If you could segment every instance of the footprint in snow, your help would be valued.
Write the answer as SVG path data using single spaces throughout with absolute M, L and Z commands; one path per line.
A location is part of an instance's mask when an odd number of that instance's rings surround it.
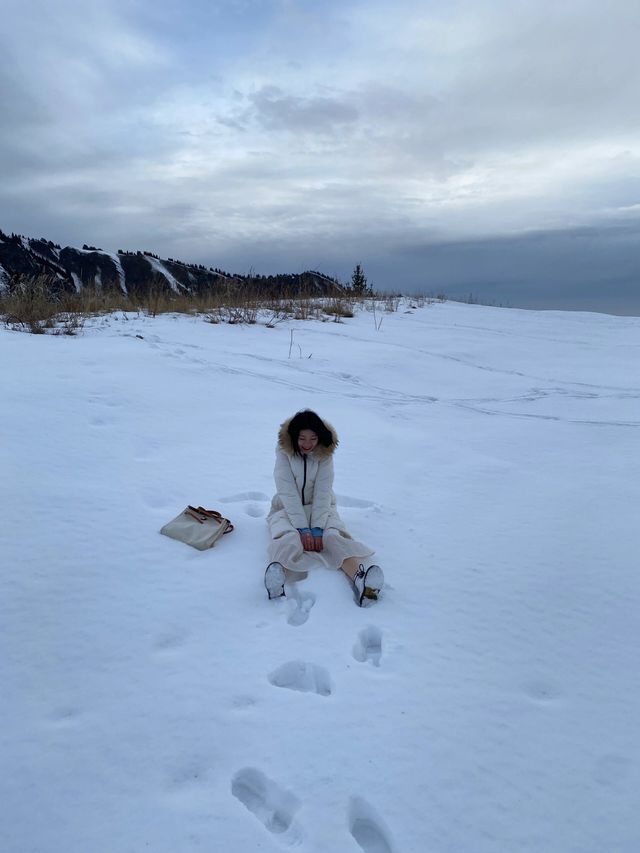
M 353 651 L 353 657 L 360 662 L 370 661 L 374 666 L 379 667 L 382 654 L 382 632 L 376 626 L 370 626 L 359 632 L 358 640 L 354 646 Z
M 558 698 L 561 694 L 560 688 L 552 682 L 542 679 L 535 679 L 524 685 L 524 689 L 529 698 L 535 701 L 546 703 Z
M 232 779 L 231 788 L 232 793 L 265 827 L 270 832 L 278 835 L 290 843 L 298 842 L 302 836 L 294 821 L 294 816 L 301 804 L 292 793 L 282 788 L 258 769 L 249 767 L 238 771 Z
M 48 716 L 50 722 L 54 725 L 60 727 L 66 727 L 74 725 L 77 723 L 81 715 L 81 711 L 75 707 L 69 706 L 60 706 L 52 711 Z
M 174 652 L 181 648 L 185 643 L 187 638 L 187 634 L 179 630 L 171 630 L 169 629 L 156 638 L 154 646 L 156 652 L 163 654 L 169 654 Z
M 265 516 L 265 511 L 263 507 L 258 505 L 259 504 L 252 503 L 245 505 L 245 513 L 251 517 L 258 518 Z
M 316 598 L 314 594 L 309 592 L 300 592 L 294 588 L 289 588 L 288 601 L 289 614 L 287 620 L 288 624 L 297 627 L 303 625 L 308 620 L 310 612 L 316 602 Z
M 369 804 L 360 797 L 351 797 L 349 812 L 349 828 L 352 836 L 365 853 L 393 853 L 393 849 L 389 840 L 389 833 L 385 826 L 383 821 Z
M 113 425 L 113 420 L 109 418 L 103 417 L 92 417 L 90 420 L 90 425 L 94 427 L 107 427 Z
M 244 711 L 252 708 L 257 704 L 257 700 L 254 697 L 247 694 L 239 694 L 232 697 L 230 701 L 230 704 L 233 710 Z
M 323 696 L 329 696 L 332 692 L 332 684 L 328 671 L 322 667 L 301 661 L 291 661 L 282 665 L 268 676 L 270 683 L 275 686 L 303 692 L 311 692 Z

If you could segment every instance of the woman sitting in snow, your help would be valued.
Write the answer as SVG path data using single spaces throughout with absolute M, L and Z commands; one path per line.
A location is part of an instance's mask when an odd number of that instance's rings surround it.
M 336 510 L 336 500 L 333 490 L 333 454 L 338 442 L 336 431 L 313 411 L 303 410 L 282 424 L 279 431 L 274 474 L 276 491 L 267 520 L 271 534 L 270 561 L 265 573 L 265 583 L 270 599 L 285 595 L 285 580 L 294 578 L 296 574 L 306 576 L 305 552 L 322 552 L 329 562 L 342 570 L 353 584 L 357 605 L 363 606 L 377 599 L 384 582 L 382 569 L 373 563 L 366 566 L 362 561 L 373 554 L 372 550 L 350 536 Z

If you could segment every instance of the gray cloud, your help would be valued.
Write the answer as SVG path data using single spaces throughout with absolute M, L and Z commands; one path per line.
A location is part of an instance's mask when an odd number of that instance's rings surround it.
M 463 297 L 471 293 L 480 300 L 521 307 L 593 310 L 606 310 L 617 313 L 640 314 L 640 216 L 629 220 L 611 223 L 606 227 L 588 227 L 530 233 L 478 240 L 410 244 L 397 247 L 394 252 L 400 264 L 420 272 L 413 274 L 414 286 L 435 292 L 443 291 L 452 296 Z
M 323 96 L 303 97 L 285 94 L 278 86 L 266 86 L 248 97 L 253 107 L 253 115 L 260 125 L 268 129 L 278 130 L 283 128 L 297 132 L 331 132 L 345 124 L 354 123 L 358 117 L 358 113 L 354 106 L 339 98 Z
M 517 300 L 537 286 L 542 299 L 556 299 L 563 285 L 577 305 L 596 274 L 628 295 L 633 249 L 620 238 L 620 217 L 629 209 L 631 221 L 640 190 L 640 120 L 637 113 L 640 61 L 634 38 L 640 21 L 639 4 L 614 0 L 605 9 L 591 0 L 579 4 L 521 3 L 511 0 L 425 4 L 418 0 L 325 3 L 321 6 L 288 0 L 211 4 L 113 0 L 87 0 L 81 16 L 70 0 L 51 5 L 37 0 L 28 8 L 9 0 L 0 45 L 3 121 L 0 130 L 0 227 L 71 243 L 145 249 L 237 269 L 311 266 L 347 277 L 355 261 L 365 263 L 381 288 L 417 287 L 426 266 L 448 285 L 473 290 L 473 277 L 499 301 Z M 591 234 L 587 245 L 576 234 Z

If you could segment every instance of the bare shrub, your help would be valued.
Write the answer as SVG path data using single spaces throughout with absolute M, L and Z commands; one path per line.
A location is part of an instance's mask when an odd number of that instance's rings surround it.
M 279 323 L 286 321 L 294 316 L 294 304 L 292 300 L 272 300 L 266 307 L 267 316 L 266 325 L 269 328 L 273 328 Z
M 55 321 L 51 328 L 51 333 L 57 335 L 75 336 L 84 326 L 86 318 L 83 314 L 73 311 L 66 310 L 61 312 L 56 316 Z
M 353 303 L 347 297 L 336 297 L 330 299 L 324 309 L 325 313 L 334 316 L 334 322 L 340 322 L 342 317 L 350 318 L 354 317 L 354 312 Z
M 422 308 L 433 303 L 435 297 L 430 297 L 423 294 L 419 294 L 411 297 L 412 307 Z
M 401 301 L 401 296 L 385 296 L 384 303 L 384 308 L 385 312 L 389 313 L 393 313 L 398 311 Z
M 232 305 L 222 309 L 226 322 L 230 324 L 248 324 L 252 325 L 257 322 L 258 308 L 253 305 Z

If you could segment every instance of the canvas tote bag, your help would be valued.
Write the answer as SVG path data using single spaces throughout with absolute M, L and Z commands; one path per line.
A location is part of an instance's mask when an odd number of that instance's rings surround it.
M 195 507 L 188 505 L 180 514 L 161 528 L 160 533 L 190 545 L 199 550 L 211 549 L 223 535 L 231 532 L 234 528 L 232 523 L 215 510 L 208 510 L 202 507 Z

